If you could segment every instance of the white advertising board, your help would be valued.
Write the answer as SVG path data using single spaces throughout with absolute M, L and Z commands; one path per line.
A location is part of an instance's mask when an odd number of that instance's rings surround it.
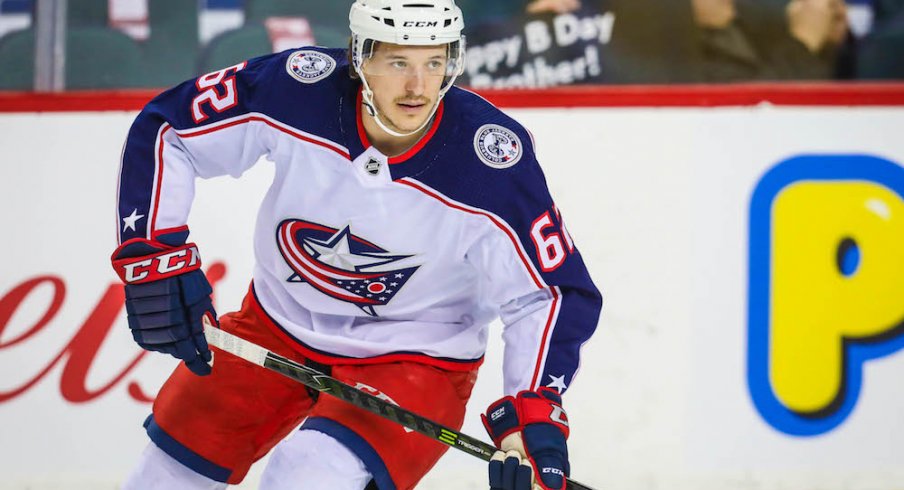
M 742 108 L 649 108 L 521 109 L 508 111 L 533 132 L 553 195 L 606 301 L 597 335 L 584 346 L 581 371 L 564 399 L 573 428 L 570 443 L 573 477 L 600 489 L 904 489 L 904 384 L 904 280 L 904 137 L 904 107 L 773 107 L 768 105 Z M 150 409 L 149 402 L 176 362 L 162 355 L 144 354 L 131 341 L 109 256 L 115 243 L 115 180 L 120 148 L 134 113 L 1 114 L 0 214 L 3 260 L 0 281 L 0 489 L 116 489 L 147 442 L 141 424 Z M 273 171 L 263 162 L 238 179 L 222 178 L 200 183 L 190 221 L 194 240 L 201 245 L 221 313 L 237 309 L 250 281 L 252 222 Z M 496 326 L 463 431 L 484 438 L 478 414 L 501 393 L 501 329 Z M 449 453 L 419 487 L 427 489 L 486 488 L 484 464 L 466 455 Z M 256 488 L 260 463 L 240 488 Z

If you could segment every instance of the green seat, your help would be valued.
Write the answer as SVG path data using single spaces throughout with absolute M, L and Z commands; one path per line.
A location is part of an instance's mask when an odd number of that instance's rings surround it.
M 0 72 L 0 90 L 31 90 L 34 83 L 34 33 L 31 28 L 12 32 L 0 38 L 0 67 L 4 67 Z
M 151 0 L 148 5 L 150 36 L 143 44 L 144 62 L 146 66 L 147 76 L 144 86 L 161 88 L 168 87 L 199 75 L 196 65 L 196 59 L 200 50 L 198 24 L 199 13 L 198 2 L 185 0 Z
M 65 89 L 102 89 L 144 87 L 144 72 L 141 60 L 141 51 L 136 42 L 123 33 L 110 29 L 94 27 L 74 27 L 67 30 Z M 4 67 L 0 82 L 0 88 L 12 90 L 29 90 L 33 89 L 34 71 L 35 36 L 32 28 L 6 35 L 0 42 L 0 66 Z
M 112 28 L 70 28 L 67 38 L 66 61 L 66 89 L 113 88 L 133 88 L 145 86 L 145 72 L 141 57 L 141 50 L 137 42 L 127 35 Z
M 68 2 L 66 10 L 67 26 L 71 28 L 78 27 L 106 27 L 108 24 L 108 4 L 109 0 L 79 0 Z
M 267 54 L 273 50 L 267 31 L 262 24 L 252 24 L 233 30 L 224 32 L 211 39 L 206 48 L 202 51 L 199 61 L 199 72 L 207 73 L 227 67 L 248 59 Z

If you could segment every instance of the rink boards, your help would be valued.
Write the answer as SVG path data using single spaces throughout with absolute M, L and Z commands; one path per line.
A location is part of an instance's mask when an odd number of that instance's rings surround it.
M 564 402 L 570 417 L 573 477 L 602 489 L 862 488 L 900 490 L 904 481 L 904 384 L 904 251 L 904 106 L 764 106 L 524 108 L 506 110 L 532 131 L 553 196 L 606 301 L 597 335 L 584 346 L 582 367 Z M 140 424 L 150 411 L 150 400 L 175 363 L 167 357 L 143 354 L 131 341 L 109 257 L 116 240 L 114 200 L 119 152 L 134 112 L 0 113 L 4 155 L 0 171 L 0 224 L 5 258 L 0 279 L 0 489 L 115 488 L 147 441 Z M 190 224 L 214 283 L 220 313 L 237 308 L 250 280 L 251 232 L 256 208 L 272 177 L 271 166 L 263 161 L 238 180 L 227 178 L 199 182 Z M 463 431 L 484 438 L 477 414 L 501 391 L 501 325 L 494 325 L 487 357 Z M 484 488 L 482 463 L 463 455 L 448 455 L 422 483 L 427 489 Z M 243 487 L 254 488 L 258 467 Z

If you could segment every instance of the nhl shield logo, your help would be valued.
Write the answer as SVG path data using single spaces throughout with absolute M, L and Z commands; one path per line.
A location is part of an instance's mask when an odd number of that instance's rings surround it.
M 314 83 L 330 75 L 336 67 L 336 61 L 331 57 L 318 51 L 308 50 L 302 50 L 294 53 L 289 57 L 286 67 L 289 74 L 302 83 Z
M 365 165 L 365 171 L 371 175 L 376 175 L 379 173 L 381 166 L 381 162 L 375 158 L 371 157 Z
M 420 266 L 401 266 L 395 263 L 413 256 L 393 254 L 376 245 L 353 234 L 348 226 L 338 229 L 297 219 L 286 219 L 277 228 L 277 243 L 282 256 L 294 273 L 287 278 L 287 282 L 305 282 L 320 292 L 332 298 L 355 305 L 371 316 L 378 316 L 374 308 L 386 305 L 392 300 Z
M 515 133 L 501 126 L 493 124 L 489 124 L 481 127 L 475 135 L 474 144 L 477 155 L 488 166 L 499 169 L 507 168 L 517 164 L 523 154 L 521 141 Z

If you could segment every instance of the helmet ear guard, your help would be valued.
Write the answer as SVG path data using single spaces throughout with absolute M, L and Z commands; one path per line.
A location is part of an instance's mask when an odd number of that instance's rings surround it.
M 455 5 L 454 0 L 356 0 L 352 6 L 349 15 L 352 38 L 350 47 L 352 68 L 361 80 L 363 87 L 363 102 L 367 111 L 384 131 L 396 137 L 408 136 L 419 132 L 432 120 L 441 100 L 464 70 L 465 37 L 461 34 L 464 27 L 463 17 L 460 8 Z M 381 120 L 373 99 L 373 94 L 363 69 L 365 62 L 373 56 L 379 42 L 411 46 L 431 46 L 445 44 L 447 48 L 446 72 L 438 95 L 430 115 L 419 128 L 409 133 L 400 133 L 391 129 Z

